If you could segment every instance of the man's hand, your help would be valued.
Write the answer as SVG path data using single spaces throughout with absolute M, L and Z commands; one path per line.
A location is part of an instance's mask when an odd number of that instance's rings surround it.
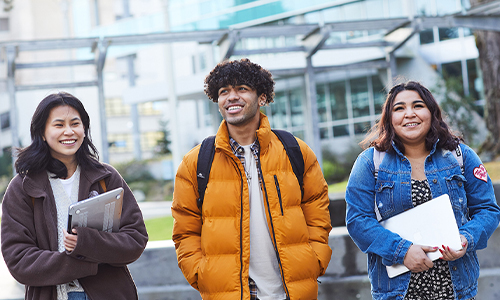
M 410 271 L 415 273 L 425 271 L 433 267 L 433 261 L 427 257 L 426 252 L 434 252 L 438 250 L 438 247 L 434 247 L 417 245 L 411 245 L 406 254 L 404 260 L 404 264 Z
M 462 247 L 462 249 L 455 251 L 448 246 L 442 245 L 442 249 L 439 249 L 440 253 L 441 251 L 442 256 L 440 259 L 447 261 L 453 261 L 460 258 L 465 255 L 468 245 L 467 239 L 462 235 L 460 235 Z
M 63 242 L 65 247 L 67 251 L 73 251 L 76 246 L 77 242 L 77 232 L 75 228 L 73 228 L 72 231 L 75 234 L 70 234 L 65 231 L 67 230 L 63 230 L 64 235 L 64 239 Z

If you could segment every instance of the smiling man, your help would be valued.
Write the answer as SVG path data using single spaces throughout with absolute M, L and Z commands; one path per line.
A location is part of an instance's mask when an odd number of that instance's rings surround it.
M 201 146 L 194 147 L 182 160 L 176 176 L 172 213 L 175 220 L 173 234 L 179 266 L 188 282 L 199 291 L 203 299 L 259 299 L 263 300 L 304 299 L 316 299 L 318 291 L 317 278 L 324 274 L 331 257 L 331 250 L 328 244 L 328 235 L 331 228 L 328 208 L 329 202 L 326 183 L 314 152 L 302 141 L 296 138 L 303 160 L 303 185 L 301 186 L 282 142 L 271 129 L 267 118 L 259 109 L 273 101 L 274 83 L 271 73 L 247 59 L 219 63 L 205 79 L 205 92 L 210 99 L 217 104 L 223 119 L 215 138 L 215 151 L 203 202 L 199 202 L 197 175 L 198 156 Z

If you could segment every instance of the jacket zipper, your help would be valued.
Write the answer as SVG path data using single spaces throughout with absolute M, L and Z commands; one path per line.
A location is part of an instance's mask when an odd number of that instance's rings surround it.
M 278 250 L 277 245 L 276 237 L 275 236 L 274 225 L 272 219 L 267 191 L 262 173 L 262 171 L 260 163 L 260 158 L 257 163 L 257 167 L 259 170 L 259 175 L 261 179 L 267 206 L 271 227 L 271 231 L 273 240 L 273 244 L 278 263 L 279 265 L 284 289 L 287 296 L 286 299 L 290 299 L 290 297 L 288 289 L 286 283 L 284 279 L 284 273 L 282 264 Z M 260 152 L 259 155 L 260 157 Z
M 275 186 L 276 186 L 279 201 L 281 212 L 282 217 L 284 215 L 282 201 L 281 193 L 279 183 L 277 177 L 277 175 L 274 175 Z
M 235 164 L 235 169 L 239 171 L 240 177 L 240 275 L 239 273 L 240 279 L 240 299 L 244 300 L 243 299 L 243 277 L 242 279 L 243 273 L 243 242 L 242 238 L 243 230 L 242 228 L 243 224 L 243 176 L 241 171 L 233 157 L 231 157 L 231 158 Z

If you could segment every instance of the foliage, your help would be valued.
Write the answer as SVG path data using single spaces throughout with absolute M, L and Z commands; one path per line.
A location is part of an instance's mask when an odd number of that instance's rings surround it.
M 149 241 L 169 240 L 172 239 L 173 222 L 174 220 L 172 216 L 168 216 L 164 217 L 156 218 L 153 219 L 145 220 L 145 223 L 149 238 Z
M 128 184 L 133 183 L 131 182 L 152 180 L 153 177 L 148 169 L 148 166 L 142 161 L 138 161 L 134 160 L 129 162 L 121 164 L 115 166 L 117 170 Z
M 357 157 L 362 150 L 356 143 L 356 145 L 352 144 L 348 149 L 348 150 L 342 153 L 338 153 L 334 152 L 329 149 L 323 149 L 323 174 L 328 184 L 339 182 L 347 179 L 350 173 L 352 167 Z
M 443 92 L 440 105 L 445 114 L 446 120 L 453 130 L 458 131 L 462 136 L 467 144 L 471 144 L 478 132 L 474 116 L 479 117 L 480 110 L 474 103 L 475 99 L 470 96 L 465 96 L 463 91 L 462 80 L 460 77 L 453 77 L 444 75 L 444 83 L 438 84 L 437 86 L 439 90 Z
M 11 152 L 9 151 L 4 151 L 3 155 L 1 156 L 0 157 L 0 177 L 3 176 L 12 176 L 13 172 L 12 165 L 12 159 Z
M 157 148 L 156 152 L 159 154 L 170 154 L 171 152 L 170 147 L 171 141 L 169 140 L 168 121 L 160 121 L 159 123 L 161 130 L 162 137 L 161 138 L 157 140 Z

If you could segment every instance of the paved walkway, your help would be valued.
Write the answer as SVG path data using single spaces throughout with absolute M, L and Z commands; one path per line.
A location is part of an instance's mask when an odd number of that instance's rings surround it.
M 19 284 L 11 275 L 8 270 L 6 266 L 0 251 L 0 300 L 18 300 L 24 299 L 24 285 Z M 160 202 L 140 202 L 139 205 L 143 213 L 144 219 L 150 219 L 165 216 L 171 215 L 170 206 L 171 208 L 171 201 L 162 201 Z M 1 214 L 1 204 L 0 206 L 0 216 Z M 1 242 L 1 235 L 0 240 Z

